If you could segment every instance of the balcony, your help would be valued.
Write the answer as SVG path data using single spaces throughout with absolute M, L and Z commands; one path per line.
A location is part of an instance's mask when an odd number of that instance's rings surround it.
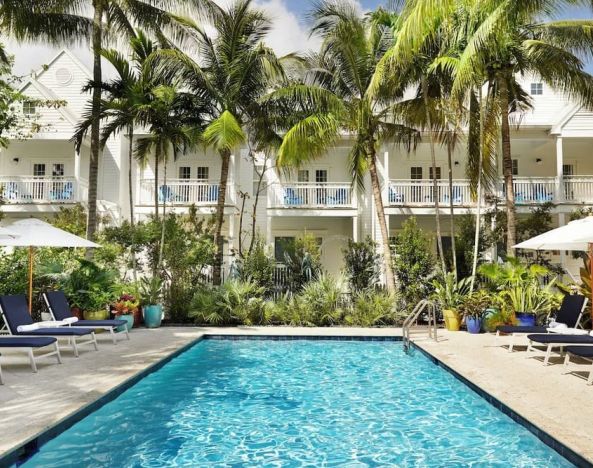
M 537 178 L 523 177 L 515 177 L 513 182 L 516 205 L 521 206 L 536 205 L 551 202 L 557 204 L 565 203 L 572 204 L 593 203 L 593 176 L 571 176 L 563 178 L 561 184 L 556 177 L 541 177 Z M 386 196 L 389 206 L 430 207 L 435 205 L 433 185 L 432 180 L 393 180 L 389 182 L 388 192 Z M 476 207 L 476 200 L 472 199 L 468 180 L 453 180 L 453 197 L 449 196 L 448 180 L 438 180 L 436 195 L 441 206 L 448 207 L 452 204 L 456 207 Z M 503 201 L 505 197 L 503 181 L 499 179 L 494 195 Z
M 355 208 L 355 198 L 352 186 L 348 183 L 340 183 L 328 182 L 326 183 L 287 183 L 277 184 L 270 187 L 269 194 L 270 198 L 269 203 L 269 208 L 289 208 L 314 209 L 337 208 L 351 209 Z
M 41 177 L 19 176 L 2 176 L 0 179 L 0 193 L 4 202 L 10 205 L 33 204 L 63 204 L 74 203 L 85 200 L 87 191 L 84 183 L 78 183 L 74 177 Z
M 166 203 L 172 205 L 187 206 L 191 205 L 204 206 L 211 206 L 217 204 L 219 195 L 219 183 L 193 179 L 168 179 L 165 185 L 161 183 L 158 189 L 158 195 L 159 203 Z M 139 205 L 148 206 L 154 204 L 155 196 L 155 183 L 154 179 L 142 179 L 140 182 Z M 228 195 L 231 191 L 227 189 L 227 200 L 229 200 Z

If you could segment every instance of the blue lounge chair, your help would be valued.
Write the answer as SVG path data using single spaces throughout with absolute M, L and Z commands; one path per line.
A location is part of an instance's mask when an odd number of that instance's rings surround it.
M 401 194 L 392 188 L 390 186 L 389 191 L 389 202 L 392 203 L 396 204 L 400 204 L 404 203 L 405 199 L 403 194 Z
M 289 187 L 285 189 L 284 202 L 285 205 L 293 206 L 298 205 L 303 205 L 304 203 L 302 197 L 299 196 L 295 193 L 294 189 Z
M 589 385 L 593 385 L 593 346 L 570 346 L 566 348 L 566 355 L 564 363 L 566 367 L 570 362 L 570 357 L 573 356 L 579 357 L 586 360 L 591 362 L 592 366 L 589 371 L 587 383 Z
M 167 203 L 171 202 L 175 200 L 175 195 L 173 191 L 170 186 L 165 185 L 163 185 L 159 187 L 159 201 L 162 203 Z
M 50 191 L 49 195 L 51 200 L 56 201 L 67 201 L 72 199 L 74 190 L 73 187 L 73 183 L 69 181 L 64 184 L 61 190 L 54 190 Z
M 61 291 L 50 291 L 43 293 L 43 296 L 49 311 L 54 320 L 61 321 L 73 318 L 74 316 L 65 294 Z M 117 319 L 113 320 L 78 320 L 69 325 L 77 328 L 100 329 L 106 330 L 109 332 L 114 344 L 117 344 L 117 333 L 124 333 L 129 341 L 129 335 L 125 320 Z M 121 331 L 118 332 L 118 327 L 121 327 Z
M 67 338 L 77 358 L 79 356 L 78 345 L 93 345 L 96 351 L 98 349 L 96 338 L 93 330 L 89 329 L 72 327 L 57 327 L 38 328 L 25 331 L 19 331 L 19 327 L 35 325 L 28 311 L 27 298 L 23 295 L 9 295 L 5 296 L 0 296 L 0 310 L 7 328 L 10 334 L 16 336 L 47 336 L 57 338 Z M 86 336 L 89 340 L 78 342 L 78 339 Z
M 335 190 L 335 192 L 334 196 L 332 196 L 328 197 L 328 204 L 333 205 L 346 205 L 347 203 L 348 198 L 348 194 L 347 190 L 343 188 L 340 188 Z
M 217 185 L 213 185 L 209 188 L 208 193 L 208 200 L 205 201 L 214 202 L 218 201 L 219 195 L 219 186 Z
M 56 356 L 58 363 L 62 363 L 59 346 L 56 338 L 50 337 L 0 337 L 0 348 L 4 348 L 16 350 L 22 350 L 27 352 L 29 358 L 32 371 L 36 373 L 37 369 L 36 360 L 45 357 Z M 34 350 L 46 347 L 53 345 L 54 350 L 43 354 L 35 355 Z M 3 384 L 2 379 L 1 368 L 0 371 L 0 384 Z
M 566 295 L 563 300 L 554 320 L 555 322 L 564 324 L 569 328 L 576 328 L 580 322 L 588 300 L 583 295 Z M 513 352 L 514 338 L 519 335 L 532 334 L 546 334 L 549 326 L 519 326 L 506 325 L 497 327 L 497 332 L 496 334 L 497 340 L 501 333 L 511 335 L 511 342 L 509 346 L 509 352 Z
M 544 365 L 547 365 L 551 356 L 551 353 L 554 348 L 560 348 L 560 352 L 562 353 L 563 349 L 571 345 L 585 345 L 589 346 L 593 345 L 593 336 L 586 334 L 577 335 L 573 334 L 550 333 L 548 334 L 532 334 L 528 335 L 529 343 L 528 352 L 533 351 L 534 342 L 535 343 L 546 346 L 546 354 L 544 360 Z

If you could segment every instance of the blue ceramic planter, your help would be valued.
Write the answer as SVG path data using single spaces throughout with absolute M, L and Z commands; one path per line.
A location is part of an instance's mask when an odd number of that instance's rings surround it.
M 127 328 L 128 332 L 131 331 L 134 323 L 134 316 L 131 314 L 128 314 L 124 315 L 120 315 L 115 318 L 127 321 L 126 325 L 123 325 L 117 328 L 118 331 L 123 331 L 125 326 Z
M 466 320 L 466 324 L 468 332 L 472 334 L 479 334 L 481 330 L 482 321 L 481 318 L 467 317 Z
M 536 317 L 535 314 L 522 312 L 516 312 L 515 315 L 517 321 L 517 325 L 519 326 L 523 326 L 530 327 L 535 326 L 536 321 Z
M 162 305 L 151 305 L 143 307 L 143 313 L 145 326 L 148 328 L 156 328 L 161 325 L 162 315 L 163 314 L 162 309 Z

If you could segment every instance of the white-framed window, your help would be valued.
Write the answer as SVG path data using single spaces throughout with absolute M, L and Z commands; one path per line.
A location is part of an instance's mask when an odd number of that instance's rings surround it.
M 415 166 L 410 168 L 410 178 L 413 180 L 419 180 L 423 178 L 423 168 L 420 166 Z
M 52 166 L 52 177 L 64 177 L 65 173 L 65 167 L 64 163 L 54 163 Z
M 309 182 L 309 170 L 305 169 L 300 169 L 302 170 L 298 170 L 297 177 L 297 181 L 300 182 L 305 183 Z
M 190 179 L 191 177 L 191 167 L 187 166 L 182 166 L 180 167 L 179 168 L 179 179 Z
M 315 171 L 315 182 L 318 183 L 327 183 L 328 181 L 328 170 L 324 169 L 319 169 Z
M 436 179 L 439 180 L 441 179 L 441 167 L 437 166 L 436 168 L 435 166 L 436 172 Z M 429 179 L 432 180 L 433 180 L 433 168 L 431 165 L 429 168 Z
M 531 83 L 531 87 L 530 92 L 531 95 L 543 95 L 543 83 L 539 82 L 535 83 Z
M 519 174 L 519 163 L 518 159 L 512 159 L 512 175 L 514 176 L 518 176 Z
M 46 165 L 43 163 L 37 163 L 33 164 L 33 176 L 36 177 L 44 177 L 46 174 Z
M 198 180 L 205 181 L 209 180 L 209 167 L 205 166 L 206 167 L 197 167 L 197 175 L 196 177 Z
M 26 116 L 31 116 L 35 115 L 37 111 L 35 102 L 31 101 L 24 101 L 23 104 L 23 114 Z
M 574 176 L 575 174 L 576 173 L 574 164 L 563 164 L 562 168 L 563 174 L 563 176 Z

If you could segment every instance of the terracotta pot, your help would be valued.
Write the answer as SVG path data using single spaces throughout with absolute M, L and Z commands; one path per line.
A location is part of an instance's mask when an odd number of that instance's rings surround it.
M 142 312 L 141 307 L 138 307 L 138 308 L 134 310 L 133 315 L 134 318 L 133 327 L 138 327 L 142 325 L 143 321 L 143 316 Z
M 83 313 L 80 308 L 76 307 L 72 307 L 71 310 L 72 314 L 80 320 L 83 320 L 84 318 Z

